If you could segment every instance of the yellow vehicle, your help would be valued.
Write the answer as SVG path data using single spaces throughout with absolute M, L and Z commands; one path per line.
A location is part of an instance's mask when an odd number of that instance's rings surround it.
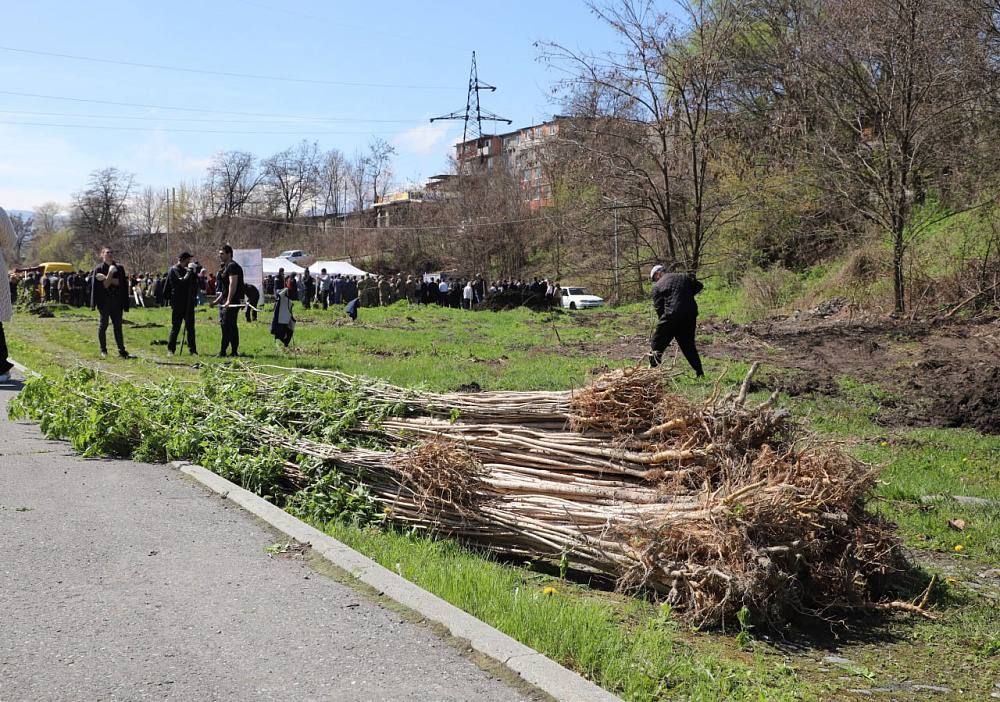
M 72 264 L 63 262 L 46 262 L 38 265 L 37 268 L 40 269 L 43 275 L 47 275 L 54 272 L 57 273 L 64 272 L 68 273 L 76 270 Z

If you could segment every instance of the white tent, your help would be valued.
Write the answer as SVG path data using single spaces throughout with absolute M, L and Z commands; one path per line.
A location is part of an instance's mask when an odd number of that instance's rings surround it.
M 328 274 L 333 275 L 338 274 L 342 276 L 366 276 L 368 273 L 354 266 L 350 263 L 346 261 L 333 261 L 327 260 L 325 261 L 317 261 L 309 266 L 310 273 L 314 275 L 318 274 L 325 268 Z
M 263 258 L 263 275 L 276 275 L 279 270 L 283 268 L 286 275 L 292 273 L 300 274 L 305 271 L 303 268 L 292 262 L 282 258 Z

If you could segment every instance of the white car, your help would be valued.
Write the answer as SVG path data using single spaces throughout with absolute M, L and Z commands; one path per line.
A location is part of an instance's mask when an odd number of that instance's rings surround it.
M 315 261 L 314 257 L 307 254 L 301 250 L 289 250 L 280 253 L 277 257 L 278 258 L 284 259 L 302 267 L 306 267 L 310 265 Z
M 599 307 L 603 305 L 604 300 L 597 296 L 589 294 L 585 288 L 579 287 L 565 287 L 561 289 L 561 304 L 563 308 L 573 310 Z

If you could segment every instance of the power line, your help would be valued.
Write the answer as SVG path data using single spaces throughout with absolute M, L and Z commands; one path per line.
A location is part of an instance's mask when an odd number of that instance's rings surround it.
M 64 96 L 60 96 L 0 90 L 0 95 L 52 100 L 123 107 L 130 107 L 148 109 L 158 109 L 181 112 L 187 112 L 203 114 L 216 114 L 255 117 L 264 117 L 322 121 L 352 121 L 356 118 L 332 118 L 304 117 L 271 113 L 264 113 L 218 110 L 203 108 L 168 106 L 152 104 L 123 102 Z M 364 122 L 381 123 L 409 123 L 414 120 L 399 120 L 365 119 Z
M 4 51 L 23 54 L 58 58 L 111 65 L 117 65 L 138 68 L 245 79 L 262 80 L 330 86 L 398 89 L 449 90 L 449 87 L 428 85 L 389 84 L 327 80 L 306 78 L 299 78 L 194 68 L 148 63 L 107 59 L 77 55 L 26 49 L 14 47 L 0 46 L 0 51 Z
M 211 130 L 187 129 L 176 128 L 136 127 L 108 125 L 94 125 L 13 121 L 0 120 L 0 124 L 18 126 L 81 129 L 120 131 L 184 133 L 203 134 L 250 135 L 316 136 L 329 135 L 354 135 L 395 134 L 395 132 L 347 131 L 308 131 L 304 132 L 284 131 Z
M 529 218 L 483 222 L 470 222 L 448 225 L 402 226 L 378 227 L 367 227 L 332 225 L 336 230 L 345 229 L 353 231 L 383 231 L 387 229 L 411 231 L 430 231 L 448 229 L 455 229 L 469 227 L 474 228 L 534 222 L 546 217 L 533 217 Z M 227 219 L 250 221 L 275 225 L 299 227 L 318 229 L 325 229 L 320 225 L 277 221 L 270 219 L 233 215 Z
M 408 34 L 387 31 L 374 23 L 365 24 L 349 23 L 332 17 L 302 12 L 298 10 L 293 10 L 286 7 L 277 7 L 250 0 L 243 0 L 244 5 L 255 7 L 274 13 L 280 13 L 301 18 L 320 21 L 327 25 L 333 25 L 361 30 L 366 36 L 375 35 L 388 37 L 412 42 L 415 38 L 420 42 L 426 42 L 426 37 L 412 33 Z M 433 42 L 434 46 L 457 51 L 466 52 L 467 48 L 440 41 L 435 38 Z
M 0 114 L 82 118 L 153 121 L 186 122 L 210 123 L 261 124 L 299 124 L 311 122 L 321 123 L 327 121 L 364 123 L 373 122 L 409 124 L 421 124 L 424 120 L 371 120 L 361 119 L 353 120 L 349 119 L 299 118 L 264 120 L 239 120 L 212 118 L 179 117 L 118 115 L 102 114 L 88 114 L 57 112 L 10 110 L 0 110 Z

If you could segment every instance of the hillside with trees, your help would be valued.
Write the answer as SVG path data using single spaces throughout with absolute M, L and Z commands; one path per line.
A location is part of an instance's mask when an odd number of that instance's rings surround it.
M 535 150 L 534 161 L 551 195 L 546 208 L 529 209 L 518 173 L 455 162 L 445 191 L 389 222 L 379 222 L 373 207 L 397 186 L 391 143 L 373 137 L 367 148 L 349 156 L 307 140 L 267 157 L 235 150 L 215 155 L 202 180 L 161 189 L 139 185 L 127 171 L 112 167 L 95 171 L 66 208 L 49 202 L 18 222 L 18 259 L 87 262 L 98 242 L 113 242 L 138 270 L 164 267 L 171 252 L 185 247 L 207 257 L 222 240 L 266 249 L 306 248 L 322 256 L 350 258 L 378 271 L 441 269 L 497 277 L 543 276 L 584 281 L 615 302 L 639 299 L 649 264 L 670 261 L 731 288 L 751 314 L 838 297 L 899 316 L 958 305 L 995 306 L 1000 274 L 996 168 L 998 49 L 1000 26 L 994 4 L 983 0 L 725 0 L 680 2 L 672 13 L 651 0 L 591 2 L 594 21 L 607 25 L 619 39 L 614 49 L 599 54 L 553 43 L 538 43 L 539 58 L 560 78 L 551 86 L 560 132 Z

